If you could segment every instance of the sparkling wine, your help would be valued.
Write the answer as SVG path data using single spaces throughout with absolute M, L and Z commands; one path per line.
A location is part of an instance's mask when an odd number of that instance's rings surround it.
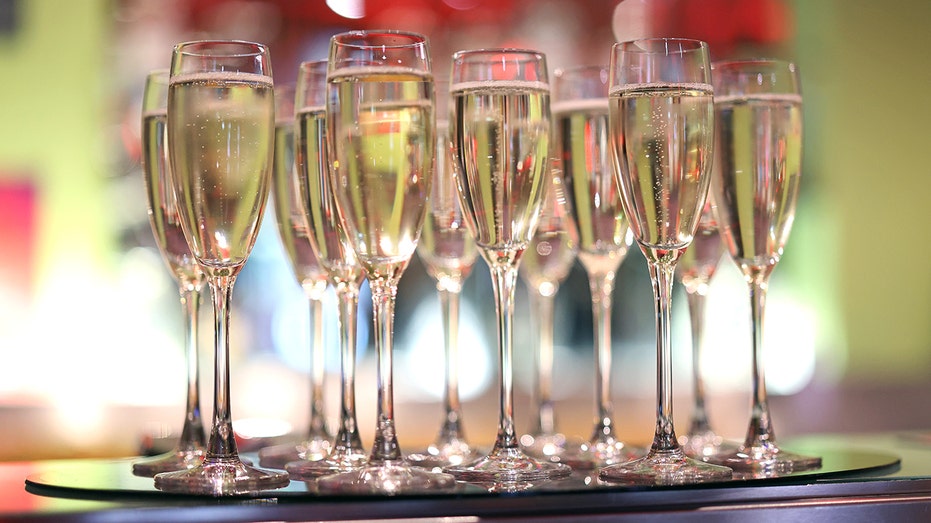
M 710 177 L 706 174 L 711 164 L 710 153 L 713 149 L 713 106 L 711 86 L 706 84 L 650 84 L 616 88 L 611 91 L 612 137 L 615 141 L 614 151 L 622 168 L 618 172 L 621 189 L 627 197 L 627 212 L 635 238 L 657 258 L 663 256 L 665 251 L 682 249 L 691 242 L 706 198 Z
M 447 282 L 458 285 L 467 278 L 477 257 L 477 250 L 472 236 L 465 223 L 456 193 L 454 185 L 434 187 L 431 204 L 426 216 L 417 252 L 427 271 L 438 282 Z M 436 172 L 433 181 L 434 185 L 455 184 L 454 174 L 448 170 L 454 168 L 450 155 L 448 137 L 448 123 L 444 121 L 437 121 L 437 155 Z
M 273 84 L 268 76 L 240 73 L 198 73 L 171 77 L 169 92 L 169 145 L 171 152 L 173 173 L 176 177 L 182 226 L 192 243 L 193 254 L 207 267 L 215 270 L 243 265 L 254 244 L 268 193 L 270 159 L 273 152 L 274 107 Z
M 333 162 L 335 187 L 342 219 L 361 263 L 369 274 L 386 272 L 404 268 L 415 250 L 424 220 L 424 202 L 428 199 L 434 162 L 435 126 L 433 111 L 433 79 L 429 74 L 401 68 L 363 68 L 345 69 L 328 80 L 329 99 L 338 101 L 340 110 L 327 122 L 330 142 L 338 155 Z
M 492 250 L 523 249 L 531 239 L 539 212 L 546 183 L 550 127 L 549 94 L 546 85 L 535 82 L 475 82 L 455 85 L 451 88 L 455 126 L 452 131 L 452 145 L 460 173 L 459 185 L 465 214 L 478 246 Z
M 306 107 L 298 111 L 296 119 L 298 125 L 297 160 L 300 165 L 306 165 L 307 177 L 301 179 L 302 195 L 308 212 L 307 218 L 311 233 L 311 239 L 319 260 L 334 282 L 356 282 L 360 279 L 361 269 L 340 225 L 335 196 L 328 179 L 329 157 L 326 143 L 327 131 L 325 107 Z
M 149 216 L 154 236 L 163 258 L 177 282 L 184 286 L 193 284 L 202 278 L 202 274 L 193 257 L 180 225 L 178 205 L 170 181 L 166 125 L 167 115 L 164 111 L 144 113 L 142 134 L 144 158 L 143 162 L 149 207 Z
M 301 198 L 300 186 L 295 168 L 294 133 L 294 119 L 278 120 L 275 127 L 275 145 L 273 163 L 273 197 L 278 225 L 278 231 L 284 248 L 298 281 L 309 290 L 316 289 L 322 293 L 326 286 L 325 274 L 311 245 L 308 227 Z
M 751 98 L 715 99 L 715 111 L 718 128 L 718 151 L 714 160 L 718 163 L 713 184 L 722 233 L 731 255 L 744 272 L 773 267 L 780 258 L 794 218 L 800 176 L 802 129 L 801 97 L 797 95 L 755 95 Z
M 610 157 L 610 145 L 608 133 L 608 98 L 554 103 L 553 111 L 556 128 L 557 155 L 561 160 L 568 195 L 573 208 L 579 237 L 579 261 L 590 273 L 601 273 L 616 270 L 626 255 L 630 243 L 628 239 L 629 225 L 623 209 L 618 187 Z

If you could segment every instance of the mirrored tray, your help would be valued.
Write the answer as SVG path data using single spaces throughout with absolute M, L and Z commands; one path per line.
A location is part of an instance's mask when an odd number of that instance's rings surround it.
M 597 479 L 597 472 L 577 472 L 567 479 L 520 485 L 484 485 L 460 483 L 454 491 L 393 496 L 394 498 L 479 497 L 502 495 L 532 495 L 612 492 L 617 493 L 643 491 L 681 491 L 814 483 L 818 481 L 881 477 L 898 471 L 901 463 L 897 455 L 881 451 L 838 448 L 816 448 L 806 447 L 804 452 L 822 456 L 823 466 L 817 470 L 798 472 L 779 477 L 759 478 L 740 478 L 722 482 L 677 486 L 633 486 L 611 483 L 604 483 Z M 74 460 L 41 462 L 25 477 L 26 491 L 45 496 L 118 501 L 156 499 L 205 498 L 203 496 L 166 493 L 156 489 L 152 478 L 133 476 L 130 466 L 138 457 L 112 460 Z M 244 494 L 234 497 L 240 499 L 275 499 L 279 502 L 306 501 L 340 498 L 386 498 L 386 496 L 374 496 L 317 494 L 313 482 L 292 481 L 286 488 Z

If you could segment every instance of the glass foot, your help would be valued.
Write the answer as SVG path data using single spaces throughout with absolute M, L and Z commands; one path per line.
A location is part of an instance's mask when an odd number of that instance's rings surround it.
M 547 479 L 566 477 L 571 474 L 571 468 L 563 464 L 539 460 L 529 457 L 518 448 L 496 448 L 487 456 L 472 463 L 458 466 L 446 467 L 444 471 L 462 481 L 484 483 L 495 482 L 518 483 Z
M 576 470 L 590 470 L 616 464 L 628 462 L 641 457 L 647 453 L 644 449 L 631 446 L 610 436 L 594 442 L 586 441 L 570 446 L 558 457 L 558 461 L 567 465 Z
M 567 444 L 567 439 L 562 433 L 539 433 L 537 434 L 525 434 L 520 437 L 520 444 L 522 449 L 527 455 L 537 459 L 553 461 L 565 451 Z
M 679 448 L 671 450 L 651 450 L 645 457 L 625 463 L 609 466 L 601 469 L 599 476 L 601 480 L 612 483 L 620 483 L 634 485 L 679 485 L 730 480 L 733 473 L 730 468 L 707 463 L 690 458 Z
M 413 453 L 407 456 L 407 462 L 413 465 L 430 469 L 441 469 L 448 466 L 456 466 L 473 461 L 479 457 L 478 452 L 464 441 L 457 439 L 440 444 L 434 443 L 421 452 Z
M 684 452 L 690 457 L 704 461 L 708 461 L 717 455 L 736 452 L 739 447 L 739 443 L 726 440 L 721 436 L 717 434 L 713 431 L 709 430 L 704 432 L 684 435 L 678 438 L 678 442 Z
M 132 468 L 133 474 L 137 476 L 152 477 L 160 473 L 177 471 L 194 468 L 200 465 L 204 461 L 205 451 L 202 449 L 185 451 L 176 450 L 133 463 Z
M 743 444 L 735 451 L 728 453 L 720 453 L 710 458 L 709 462 L 732 468 L 736 472 L 753 474 L 753 477 L 763 477 L 788 474 L 794 472 L 817 469 L 821 467 L 821 458 L 797 454 L 783 450 L 774 444 L 749 447 Z
M 155 476 L 155 488 L 166 492 L 220 496 L 240 494 L 275 489 L 287 486 L 290 481 L 287 473 L 249 467 L 237 458 L 229 460 L 206 461 L 197 467 L 186 470 L 162 473 Z
M 313 461 L 322 459 L 329 454 L 332 444 L 330 441 L 319 439 L 313 439 L 294 444 L 294 443 L 271 446 L 260 449 L 258 453 L 259 461 L 259 466 L 280 469 L 284 469 L 286 464 L 296 461 L 303 460 Z
M 309 480 L 323 476 L 352 471 L 364 467 L 367 463 L 367 455 L 360 452 L 345 451 L 341 452 L 337 449 L 334 453 L 327 457 L 319 460 L 298 460 L 287 463 L 284 467 L 292 479 L 303 480 Z
M 352 471 L 320 477 L 316 482 L 318 492 L 323 493 L 378 494 L 386 495 L 411 494 L 453 490 L 458 487 L 455 478 L 448 474 L 432 472 L 425 469 L 408 465 L 402 461 L 388 461 L 377 464 L 371 464 Z

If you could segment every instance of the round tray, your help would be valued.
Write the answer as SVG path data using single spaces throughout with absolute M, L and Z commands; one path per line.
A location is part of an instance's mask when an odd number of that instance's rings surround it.
M 728 481 L 678 486 L 633 486 L 602 482 L 597 479 L 597 471 L 577 472 L 567 479 L 515 486 L 483 486 L 463 483 L 454 491 L 391 496 L 395 498 L 447 496 L 464 497 L 472 496 L 568 494 L 572 493 L 707 489 L 722 489 L 771 485 L 807 484 L 821 481 L 879 477 L 896 472 L 900 466 L 900 457 L 887 452 L 855 449 L 805 448 L 806 453 L 820 455 L 822 459 L 822 468 L 815 470 L 798 472 L 778 477 L 733 479 Z M 98 460 L 93 459 L 44 462 L 37 464 L 35 471 L 26 477 L 26 489 L 32 493 L 46 496 L 115 501 L 151 499 L 205 498 L 210 496 L 167 493 L 155 489 L 153 478 L 134 476 L 131 471 L 131 465 L 137 458 Z M 313 482 L 292 481 L 287 487 L 232 496 L 239 499 L 277 499 L 282 501 L 345 498 L 388 498 L 382 495 L 324 495 L 316 493 Z

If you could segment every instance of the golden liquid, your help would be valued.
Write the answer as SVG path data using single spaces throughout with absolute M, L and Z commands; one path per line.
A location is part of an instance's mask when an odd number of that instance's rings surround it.
M 256 75 L 207 74 L 173 79 L 169 89 L 169 145 L 184 231 L 191 241 L 194 256 L 211 271 L 241 266 L 246 260 L 254 244 L 267 199 L 271 174 L 274 133 L 274 99 L 272 83 L 268 78 Z

